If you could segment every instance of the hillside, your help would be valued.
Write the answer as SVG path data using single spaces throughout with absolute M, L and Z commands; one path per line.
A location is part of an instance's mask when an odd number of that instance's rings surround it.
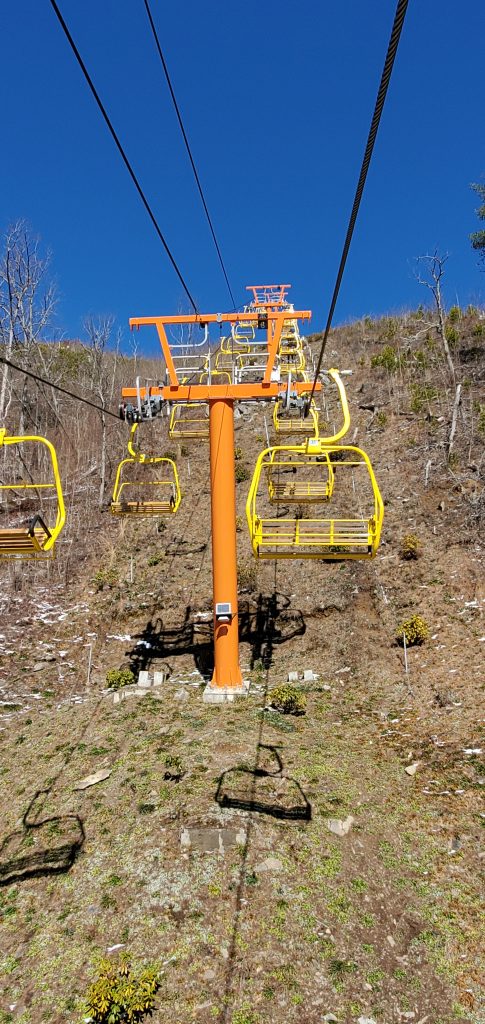
M 325 364 L 354 371 L 346 384 L 353 419 L 347 442 L 363 446 L 372 460 L 385 503 L 384 539 L 373 562 L 254 562 L 243 512 L 251 474 L 271 412 L 243 405 L 237 418 L 240 606 L 242 666 L 252 685 L 249 695 L 223 707 L 202 704 L 201 688 L 212 667 L 209 447 L 199 442 L 175 445 L 167 437 L 166 419 L 145 430 L 163 453 L 174 452 L 184 497 L 173 521 L 116 522 L 100 504 L 99 417 L 93 411 L 81 416 L 66 397 L 45 427 L 59 448 L 69 517 L 54 560 L 44 565 L 0 563 L 1 781 L 2 796 L 0 1022 L 79 1022 L 98 954 L 119 946 L 134 960 L 162 966 L 162 980 L 152 1020 L 166 1023 L 283 1024 L 372 1020 L 379 1024 L 456 1024 L 484 1020 L 480 993 L 480 807 L 484 646 L 484 316 L 472 308 L 449 316 L 449 338 L 463 393 L 450 454 L 453 399 L 431 315 L 427 311 L 354 323 L 332 331 Z M 105 689 L 108 669 L 166 670 L 167 681 L 151 695 L 117 700 Z M 306 714 L 296 717 L 265 710 L 271 688 L 308 669 L 318 677 L 300 685 L 307 698 Z M 396 636 L 402 623 L 416 613 L 430 626 L 426 642 L 408 650 L 408 673 Z M 111 480 L 129 430 L 113 420 L 107 429 L 107 463 Z M 116 366 L 116 382 L 132 383 L 136 368 L 128 358 Z M 337 401 L 329 390 L 322 415 L 331 426 L 338 417 Z M 110 775 L 90 788 L 75 790 L 79 781 L 104 768 Z M 61 378 L 80 388 L 79 365 Z M 142 364 L 135 372 L 155 377 L 156 367 Z M 417 558 L 409 558 L 409 535 L 417 539 Z M 328 826 L 333 820 L 346 823 L 341 836 Z M 316 355 L 320 336 L 312 335 L 309 346 Z

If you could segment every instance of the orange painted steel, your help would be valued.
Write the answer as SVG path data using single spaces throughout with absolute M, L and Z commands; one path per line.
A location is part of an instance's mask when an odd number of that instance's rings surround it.
M 236 498 L 234 456 L 234 406 L 231 400 L 211 400 L 209 404 L 212 544 L 215 667 L 211 683 L 212 687 L 225 689 L 242 687 L 242 677 L 239 664 L 237 570 L 236 529 Z M 228 621 L 218 621 L 216 610 L 220 603 L 232 606 Z
M 169 382 L 173 386 L 178 386 L 179 382 L 166 331 L 164 325 L 185 324 L 199 324 L 204 326 L 210 323 L 229 323 L 236 324 L 241 321 L 258 323 L 263 315 L 265 319 L 267 335 L 267 344 L 269 355 L 265 378 L 265 382 L 270 380 L 276 357 L 283 327 L 286 320 L 302 319 L 308 321 L 311 317 L 311 312 L 307 310 L 303 311 L 291 311 L 279 309 L 278 311 L 267 310 L 262 314 L 258 312 L 183 315 L 129 318 L 130 328 L 151 325 L 156 327 L 167 369 Z
M 286 286 L 267 286 L 268 305 L 274 308 L 258 312 L 142 317 L 130 318 L 131 328 L 149 325 L 156 327 L 167 369 L 169 383 L 148 388 L 122 388 L 123 399 L 142 399 L 161 396 L 165 400 L 175 402 L 209 402 L 209 416 L 214 624 L 214 650 L 215 666 L 211 686 L 215 690 L 241 691 L 243 686 L 239 662 L 237 574 L 236 509 L 234 447 L 234 401 L 271 400 L 286 395 L 287 381 L 272 379 L 283 328 L 287 321 L 310 320 L 311 312 L 282 309 Z M 165 328 L 173 324 L 248 323 L 261 327 L 261 317 L 266 331 L 267 363 L 262 380 L 244 383 L 180 383 Z M 292 382 L 292 390 L 298 393 L 308 393 L 308 380 Z M 216 610 L 219 604 L 231 606 L 230 616 L 218 617 Z M 315 391 L 321 390 L 321 382 L 316 382 Z M 278 288 L 281 293 L 279 297 L 272 293 Z
M 253 292 L 253 299 L 251 305 L 261 308 L 263 307 L 269 309 L 289 305 L 286 297 L 288 289 L 292 286 L 288 284 L 281 285 L 258 285 L 246 286 L 246 290 Z

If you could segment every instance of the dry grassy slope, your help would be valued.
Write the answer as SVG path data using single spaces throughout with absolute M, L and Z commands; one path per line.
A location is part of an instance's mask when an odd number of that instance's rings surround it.
M 387 504 L 383 542 L 375 563 L 336 564 L 287 562 L 259 565 L 255 577 L 244 523 L 239 537 L 239 559 L 247 592 L 241 595 L 243 618 L 242 661 L 254 684 L 253 696 L 229 708 L 206 708 L 195 685 L 187 701 L 171 700 L 180 680 L 209 665 L 210 639 L 200 617 L 211 605 L 210 538 L 207 449 L 196 445 L 179 457 L 184 493 L 180 514 L 160 534 L 153 523 L 112 523 L 106 514 L 93 513 L 79 558 L 71 559 L 70 580 L 64 581 L 62 556 L 54 566 L 4 576 L 14 587 L 4 595 L 5 711 L 1 724 L 4 867 L 36 855 L 51 860 L 56 843 L 80 841 L 78 814 L 87 838 L 69 873 L 19 880 L 1 889 L 4 1021 L 77 1021 L 96 952 L 121 941 L 134 957 L 166 962 L 156 1021 L 316 1022 L 333 1012 L 342 1023 L 368 1015 L 379 1023 L 479 1021 L 479 757 L 464 751 L 478 749 L 483 670 L 483 551 L 475 519 L 479 508 L 481 447 L 476 404 L 484 368 L 473 314 L 458 324 L 464 396 L 451 467 L 444 456 L 452 409 L 439 355 L 418 318 L 364 322 L 333 332 L 328 362 L 355 371 L 347 388 L 352 410 L 352 439 L 369 451 Z M 113 703 L 99 694 L 108 668 L 128 663 L 140 667 L 140 649 L 154 654 L 153 668 L 167 663 L 173 673 L 166 700 Z M 308 692 L 308 713 L 301 719 L 260 718 L 265 690 L 298 668 L 313 668 L 321 678 Z M 229 827 L 245 839 L 233 847 L 229 831 L 225 856 L 195 853 L 179 844 L 184 827 Z M 277 771 L 274 747 L 283 762 L 283 776 L 227 775 L 227 793 L 252 796 L 263 809 L 220 808 L 215 799 L 219 774 L 243 765 Z M 408 680 L 394 636 L 398 623 L 415 611 L 427 618 L 433 639 L 410 652 Z M 264 436 L 263 412 L 252 410 L 237 420 L 237 442 L 251 468 Z M 294 779 L 312 806 L 312 820 L 280 820 L 267 812 L 303 801 Z M 393 374 L 369 363 L 389 343 L 407 359 Z M 113 770 L 109 780 L 82 793 L 72 792 L 75 781 L 106 765 Z M 421 540 L 420 560 L 406 563 L 399 556 L 401 537 L 411 531 Z M 39 788 L 49 789 L 34 814 L 41 827 L 22 831 L 19 821 Z M 352 814 L 356 821 L 345 839 L 330 835 L 324 822 Z M 183 776 L 178 783 L 164 778 L 167 754 L 181 757 Z M 87 643 L 94 645 L 91 684 L 86 692 Z M 237 485 L 241 518 L 248 483 Z M 403 767 L 418 760 L 418 771 L 410 778 Z

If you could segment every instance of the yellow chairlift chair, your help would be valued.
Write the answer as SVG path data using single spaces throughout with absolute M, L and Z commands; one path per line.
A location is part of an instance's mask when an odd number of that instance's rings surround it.
M 179 440 L 191 440 L 195 439 L 204 440 L 208 440 L 209 436 L 209 428 L 208 409 L 206 403 L 202 402 L 176 402 L 173 407 L 170 418 L 168 431 L 170 439 Z
M 374 557 L 378 549 L 383 519 L 383 503 L 371 463 L 365 452 L 354 446 L 325 445 L 321 440 L 311 439 L 299 446 L 282 446 L 266 449 L 258 458 L 246 505 L 246 512 L 253 553 L 260 559 L 295 558 L 333 560 L 366 559 Z M 291 495 L 288 481 L 278 490 L 277 467 L 286 468 L 292 459 L 296 459 L 298 469 L 308 462 L 306 477 L 308 494 Z M 321 503 L 330 501 L 319 516 L 312 512 L 312 518 L 305 518 L 305 505 L 312 501 L 314 507 L 318 499 L 316 492 L 319 485 L 322 489 Z M 286 503 L 299 502 L 294 515 L 289 515 L 286 507 L 281 515 L 271 515 L 271 506 L 275 500 Z M 365 475 L 367 487 L 365 496 L 361 495 L 360 488 L 356 491 L 355 476 L 357 472 Z M 266 485 L 260 493 L 261 479 Z
M 283 446 L 274 447 L 268 450 L 266 458 L 262 460 L 262 471 L 266 472 L 269 498 L 271 503 L 283 502 L 287 504 L 313 504 L 328 500 L 332 495 L 335 475 L 328 452 L 319 450 L 319 454 L 311 455 L 307 450 L 303 453 L 296 447 Z
M 53 553 L 55 543 L 64 525 L 66 515 L 56 453 L 53 444 L 44 437 L 33 435 L 9 436 L 3 427 L 0 431 L 0 451 L 4 452 L 9 446 L 25 446 L 24 450 L 47 451 L 50 467 L 50 480 L 36 481 L 32 479 L 28 482 L 16 479 L 9 482 L 4 482 L 4 473 L 9 471 L 3 459 L 0 463 L 0 513 L 13 518 L 13 524 L 0 528 L 0 558 L 27 557 L 38 559 Z M 34 512 L 32 498 L 41 505 L 41 491 L 48 502 L 53 497 L 55 504 L 55 510 L 44 511 L 42 506 Z M 32 514 L 29 519 L 19 525 L 18 520 L 20 514 L 25 514 L 27 505 Z
M 181 494 L 176 464 L 172 459 L 164 456 L 147 456 L 134 450 L 133 444 L 138 424 L 133 424 L 128 445 L 129 456 L 121 461 L 117 469 L 112 500 L 110 507 L 112 514 L 120 516 L 157 516 L 177 513 L 181 499 Z M 147 487 L 153 496 L 147 498 Z
M 295 434 L 304 437 L 318 437 L 319 427 L 319 412 L 313 399 L 311 402 L 307 417 L 303 415 L 303 406 L 301 402 L 286 407 L 285 398 L 279 398 L 275 404 L 273 414 L 273 423 L 275 431 L 279 434 L 287 436 Z M 299 397 L 305 400 L 305 395 Z

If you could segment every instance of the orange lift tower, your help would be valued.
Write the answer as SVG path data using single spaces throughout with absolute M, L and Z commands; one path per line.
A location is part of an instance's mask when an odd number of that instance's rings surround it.
M 285 319 L 309 320 L 312 312 L 289 309 L 285 298 L 286 288 L 271 286 L 269 290 L 255 289 L 254 302 L 243 311 L 234 313 L 141 317 L 130 318 L 131 329 L 149 325 L 156 327 L 167 371 L 167 384 L 122 389 L 122 398 L 127 401 L 135 399 L 140 409 L 141 399 L 148 403 L 150 415 L 154 399 L 161 411 L 163 402 L 208 402 L 209 412 L 214 637 L 214 674 L 203 696 L 206 701 L 220 702 L 246 692 L 239 663 L 235 473 L 234 430 L 234 403 L 240 401 L 270 401 L 281 397 L 287 389 L 287 380 L 280 380 L 276 358 Z M 266 332 L 267 356 L 266 369 L 259 380 L 239 382 L 234 379 L 229 383 L 204 383 L 179 382 L 166 330 L 174 325 L 199 324 L 203 329 L 212 324 L 228 324 L 231 329 L 241 321 Z M 308 392 L 308 381 L 294 382 L 291 387 L 296 393 Z

